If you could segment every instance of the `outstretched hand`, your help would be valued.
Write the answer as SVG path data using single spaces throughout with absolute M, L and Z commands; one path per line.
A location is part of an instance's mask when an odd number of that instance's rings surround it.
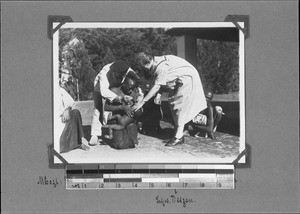
M 141 108 L 144 104 L 144 101 L 141 101 L 137 103 L 133 106 L 133 109 L 135 112 Z
M 155 98 L 154 101 L 155 104 L 160 105 L 161 105 L 161 95 L 162 94 L 158 93 Z

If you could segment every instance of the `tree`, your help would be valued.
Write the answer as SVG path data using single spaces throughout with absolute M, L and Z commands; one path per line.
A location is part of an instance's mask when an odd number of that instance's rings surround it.
M 198 47 L 197 51 L 198 63 L 197 68 L 200 74 L 203 84 L 204 88 L 212 90 L 215 93 L 223 94 L 224 93 L 236 92 L 239 91 L 239 44 L 234 42 L 225 42 L 205 40 L 201 40 L 199 39 L 197 43 Z
M 82 41 L 82 44 L 75 48 L 75 52 L 76 54 L 71 64 L 74 71 L 74 75 L 78 77 L 79 81 L 82 86 L 81 93 L 92 93 L 91 80 L 101 70 L 103 66 L 116 60 L 125 60 L 132 66 L 135 54 L 145 49 L 152 49 L 155 54 L 176 54 L 176 45 L 175 38 L 169 36 L 164 33 L 164 29 L 160 28 L 101 28 L 81 29 L 83 28 L 69 29 L 60 29 L 59 45 L 62 49 L 71 39 L 75 37 Z
M 81 40 L 73 39 L 77 37 L 70 37 L 67 33 L 66 37 L 62 37 L 62 42 L 60 46 L 64 53 L 64 56 L 60 56 L 60 60 L 65 60 L 67 65 L 67 70 L 71 71 L 72 76 L 78 81 L 79 87 L 79 92 L 78 97 L 79 95 L 80 100 L 84 100 L 88 99 L 93 91 L 93 82 L 96 75 L 97 74 L 92 67 L 89 56 L 88 57 L 88 52 L 85 47 L 85 46 Z M 73 38 L 68 41 L 64 38 Z M 61 53 L 62 55 L 62 50 Z

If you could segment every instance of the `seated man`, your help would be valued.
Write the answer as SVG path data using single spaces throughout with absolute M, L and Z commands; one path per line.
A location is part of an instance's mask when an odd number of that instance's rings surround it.
M 129 76 L 137 80 L 138 82 L 139 78 L 138 75 L 132 70 L 126 62 L 122 60 L 119 60 L 112 63 L 105 65 L 95 78 L 94 85 L 94 107 L 91 128 L 91 137 L 89 145 L 93 146 L 98 144 L 98 140 L 102 138 L 102 126 L 106 124 L 104 116 L 104 100 L 109 100 L 111 103 L 113 100 L 120 101 L 120 98 L 115 93 L 111 91 L 111 87 L 112 88 L 120 87 L 124 82 L 126 77 Z M 132 111 L 131 108 L 127 108 L 119 109 L 130 115 Z
M 131 107 L 137 102 L 142 99 L 143 99 L 143 95 L 140 90 L 137 86 L 137 81 L 129 76 L 125 78 L 124 82 L 121 87 L 111 88 L 111 91 L 120 97 L 126 102 L 120 102 L 116 100 L 110 101 L 106 99 L 104 107 L 105 113 L 104 113 L 107 124 L 102 127 L 109 130 L 109 135 L 104 137 L 107 139 L 112 139 L 111 147 L 118 149 L 135 148 L 134 144 L 138 144 L 137 137 L 137 133 L 136 118 L 141 114 L 142 110 L 138 111 L 134 113 Z M 131 109 L 132 114 L 128 115 L 123 109 L 127 109 L 127 108 Z M 114 120 L 115 124 L 112 124 Z
M 192 119 L 191 124 L 194 130 L 197 131 L 203 131 L 205 132 L 206 136 L 210 137 L 212 139 L 217 139 L 214 135 L 215 130 L 216 132 L 216 128 L 221 119 L 224 114 L 221 107 L 220 106 L 216 106 L 213 108 L 211 101 L 213 97 L 213 95 L 210 91 L 206 94 L 207 108 L 200 112 L 196 117 Z M 198 137 L 197 133 L 195 136 Z
M 86 144 L 88 144 L 87 140 L 84 137 L 84 135 L 82 127 L 82 122 L 81 113 L 76 109 L 72 109 L 73 104 L 74 106 L 74 101 L 72 97 L 68 94 L 66 90 L 61 87 L 59 89 L 59 100 L 60 98 L 59 105 L 59 114 L 61 119 L 59 122 L 63 123 L 61 124 L 57 124 L 58 127 L 64 127 L 61 134 L 60 139 L 60 153 L 67 152 L 73 149 L 79 148 L 84 150 L 86 151 L 90 149 Z

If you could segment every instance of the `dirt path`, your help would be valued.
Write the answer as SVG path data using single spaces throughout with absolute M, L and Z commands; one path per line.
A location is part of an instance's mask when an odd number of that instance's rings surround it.
M 138 135 L 139 143 L 136 148 L 123 150 L 116 150 L 107 145 L 99 145 L 91 147 L 90 151 L 85 151 L 78 149 L 69 152 L 61 155 L 70 163 L 151 163 L 217 163 L 231 162 L 236 158 L 239 153 L 239 137 L 220 132 L 216 132 L 217 140 L 202 137 L 184 136 L 184 144 L 178 145 L 174 147 L 166 147 L 162 140 L 169 138 L 172 135 L 173 127 L 170 123 L 162 121 L 161 126 L 163 129 L 161 133 L 155 133 L 155 136 L 151 136 L 140 134 Z M 79 109 L 82 115 L 85 133 L 85 137 L 89 140 L 90 136 L 90 127 L 92 115 L 93 102 L 89 101 L 83 101 L 76 103 L 75 108 Z

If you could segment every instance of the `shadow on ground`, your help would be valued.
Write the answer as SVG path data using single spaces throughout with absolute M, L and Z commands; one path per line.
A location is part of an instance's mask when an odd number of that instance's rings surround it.
M 145 162 L 150 160 L 154 162 L 163 160 L 167 162 L 171 162 L 180 160 L 188 162 L 199 162 L 210 160 L 215 157 L 218 162 L 222 162 L 218 160 L 224 160 L 225 162 L 234 160 L 239 153 L 240 140 L 239 135 L 239 120 L 236 119 L 239 117 L 237 109 L 238 103 L 230 103 L 219 105 L 224 109 L 225 115 L 219 125 L 216 134 L 217 139 L 213 140 L 209 138 L 201 137 L 196 137 L 188 135 L 184 136 L 184 144 L 168 147 L 165 146 L 164 140 L 169 139 L 174 135 L 174 129 L 173 122 L 167 103 L 162 103 L 162 108 L 164 112 L 163 119 L 160 123 L 162 130 L 159 132 L 155 132 L 143 134 L 139 133 L 138 136 L 139 143 L 134 149 L 120 150 L 111 149 L 108 145 L 98 145 L 90 148 L 90 151 L 86 152 L 81 150 L 74 150 L 64 154 L 64 158 L 84 163 L 87 162 L 107 162 L 112 161 L 116 157 L 121 161 Z M 91 126 L 93 107 L 93 101 L 81 101 L 76 103 L 75 108 L 79 109 L 82 115 L 84 136 L 89 141 L 91 137 Z

